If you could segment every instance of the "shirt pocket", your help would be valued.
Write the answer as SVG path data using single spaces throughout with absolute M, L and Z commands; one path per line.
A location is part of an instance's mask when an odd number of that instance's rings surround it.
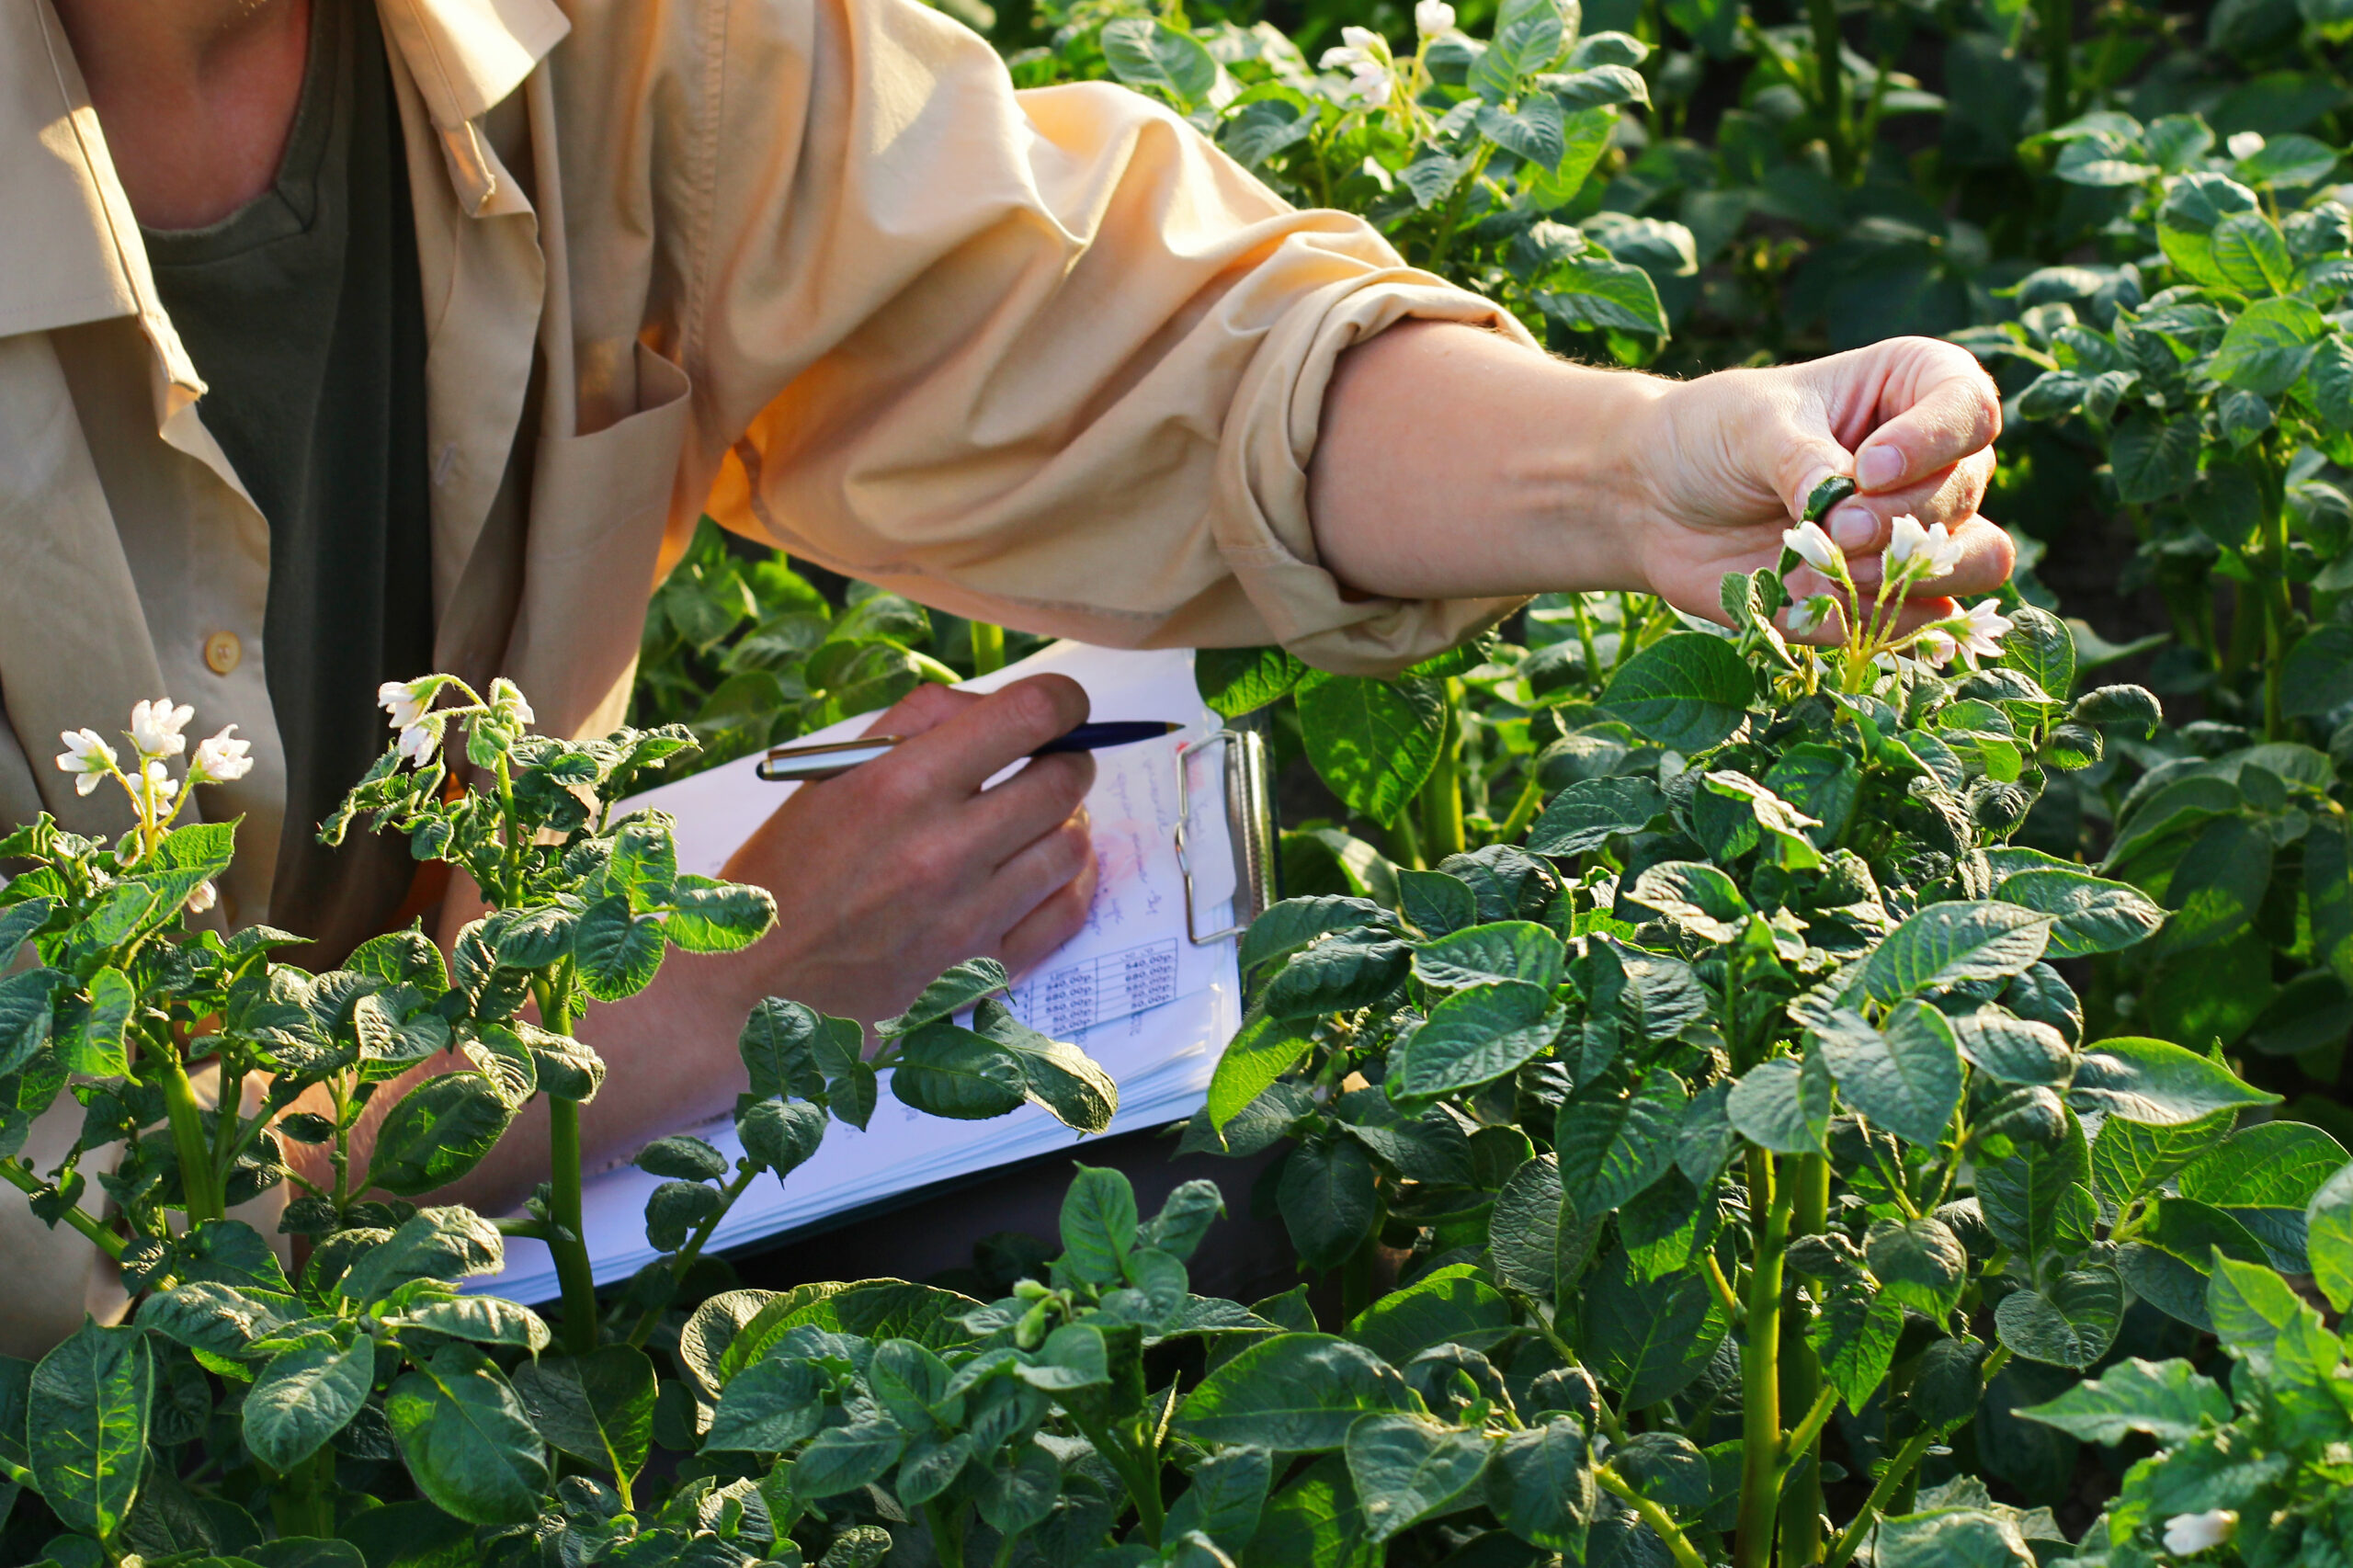
M 597 734 L 617 725 L 625 710 L 661 541 L 671 509 L 688 423 L 690 380 L 677 364 L 640 343 L 636 351 L 639 409 L 591 435 L 541 438 L 534 466 L 520 602 L 504 667 L 533 704 L 544 733 L 571 735 Z

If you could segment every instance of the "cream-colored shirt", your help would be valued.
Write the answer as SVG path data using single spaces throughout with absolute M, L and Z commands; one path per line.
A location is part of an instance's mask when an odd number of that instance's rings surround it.
M 1408 267 L 1359 219 L 1290 208 L 1164 107 L 1106 84 L 1017 92 L 986 42 L 915 0 L 379 0 L 404 132 L 426 307 L 428 441 L 438 667 L 517 680 L 550 732 L 600 733 L 624 711 L 646 599 L 706 509 L 730 528 L 952 612 L 1116 646 L 1285 643 L 1324 668 L 1380 673 L 1438 651 L 1507 607 L 1495 601 L 1409 602 L 1347 596 L 1318 562 L 1304 482 L 1326 384 L 1338 353 L 1405 315 L 1475 322 L 1526 339 L 1507 312 Z M 138 233 L 50 0 L 0 0 L 0 825 L 48 810 L 77 831 L 120 827 L 107 792 L 82 799 L 50 762 L 60 730 L 121 727 L 134 700 L 165 693 L 194 705 L 199 733 L 235 722 L 257 765 L 240 784 L 206 791 L 207 814 L 244 819 L 222 908 L 234 924 L 266 920 L 284 798 L 284 761 L 264 678 L 269 658 L 324 656 L 263 643 L 269 533 L 202 421 L 202 381 L 157 301 Z M 0 1200 L 0 1251 L 14 1269 L 63 1270 L 34 1291 L 40 1324 L 0 1323 L 0 1350 L 40 1341 L 79 1321 L 81 1254 Z

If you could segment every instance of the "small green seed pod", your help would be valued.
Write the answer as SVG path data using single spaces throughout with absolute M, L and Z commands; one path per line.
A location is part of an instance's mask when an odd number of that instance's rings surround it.
M 1856 493 L 1858 486 L 1854 478 L 1835 474 L 1820 482 L 1808 495 L 1803 515 L 1805 520 L 1818 522 L 1836 506 Z

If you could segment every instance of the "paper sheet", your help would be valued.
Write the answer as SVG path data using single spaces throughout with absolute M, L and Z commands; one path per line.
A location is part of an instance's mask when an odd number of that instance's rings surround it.
M 1012 988 L 1011 1006 L 1031 1027 L 1078 1044 L 1112 1074 L 1121 1096 L 1111 1134 L 1179 1120 L 1199 1108 L 1219 1051 L 1241 1024 L 1240 991 L 1233 940 L 1198 946 L 1188 939 L 1184 892 L 1174 845 L 1179 751 L 1222 726 L 1196 692 L 1189 651 L 1120 652 L 1062 642 L 967 687 L 985 691 L 1029 675 L 1056 670 L 1087 687 L 1093 720 L 1178 720 L 1187 727 L 1168 739 L 1097 753 L 1097 778 L 1087 798 L 1101 872 L 1086 929 Z M 1078 1144 L 1079 1138 L 1034 1105 L 995 1120 L 961 1123 L 919 1114 L 889 1094 L 887 1079 L 866 1132 L 833 1121 L 818 1153 L 782 1186 L 765 1176 L 737 1204 L 710 1243 L 716 1250 L 796 1230 L 904 1191 Z M 795 787 L 756 780 L 754 756 L 646 792 L 628 804 L 675 815 L 681 870 L 712 875 Z M 1231 922 L 1233 848 L 1223 809 L 1222 745 L 1185 751 L 1199 930 L 1221 930 Z M 624 1278 L 656 1256 L 643 1239 L 643 1204 L 659 1179 L 626 1167 L 592 1178 L 584 1196 L 586 1237 L 599 1283 Z M 540 1243 L 511 1239 L 505 1273 L 472 1283 L 528 1302 L 558 1293 L 551 1257 Z M 741 1152 L 727 1120 L 692 1131 L 734 1159 Z M 851 738 L 872 722 L 867 714 L 805 737 L 812 742 Z

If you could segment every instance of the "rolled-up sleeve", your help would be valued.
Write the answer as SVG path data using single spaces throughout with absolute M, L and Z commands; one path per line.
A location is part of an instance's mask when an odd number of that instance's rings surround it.
M 956 612 L 1114 645 L 1231 645 L 1279 641 L 1325 669 L 1378 674 L 1438 652 L 1509 608 L 1508 600 L 1406 601 L 1354 595 L 1321 565 L 1307 506 L 1307 472 L 1335 360 L 1348 347 L 1408 316 L 1472 323 L 1528 341 L 1507 312 L 1404 263 L 1375 230 L 1346 213 L 1292 210 L 1177 116 L 1140 95 L 1103 83 L 1017 92 L 986 42 L 914 0 L 734 0 L 710 94 L 710 178 L 693 236 L 681 349 L 693 380 L 711 512 L 726 526 Z

